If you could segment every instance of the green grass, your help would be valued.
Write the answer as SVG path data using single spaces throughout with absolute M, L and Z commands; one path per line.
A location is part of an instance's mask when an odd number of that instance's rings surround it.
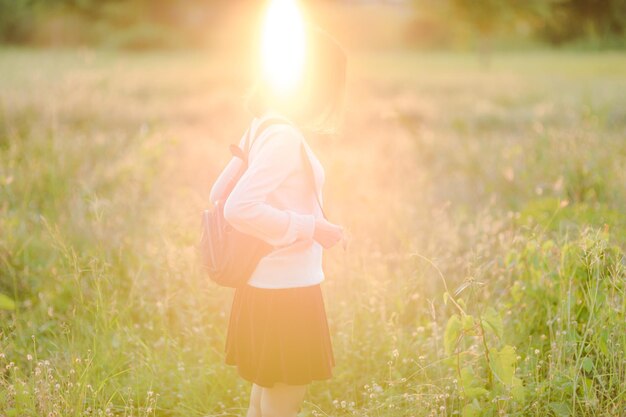
M 395 53 L 351 56 L 349 96 L 344 127 L 337 137 L 308 138 L 326 168 L 325 203 L 330 220 L 346 225 L 353 239 L 346 252 L 337 247 L 325 254 L 326 281 L 323 285 L 337 363 L 333 380 L 311 385 L 302 415 L 413 416 L 597 416 L 626 414 L 626 273 L 626 56 L 614 53 L 552 54 L 545 52 L 495 55 L 488 70 L 472 55 Z M 0 295 L 0 374 L 0 416 L 195 416 L 244 414 L 250 387 L 222 362 L 224 339 L 232 292 L 212 285 L 198 268 L 194 247 L 198 237 L 199 213 L 207 202 L 210 185 L 228 159 L 227 144 L 237 142 L 249 119 L 242 106 L 247 70 L 225 60 L 196 53 L 134 55 L 91 51 L 38 51 L 15 49 L 0 51 Z

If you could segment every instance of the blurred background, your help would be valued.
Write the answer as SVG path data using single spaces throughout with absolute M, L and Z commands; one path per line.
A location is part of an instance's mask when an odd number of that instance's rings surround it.
M 397 47 L 428 49 L 436 48 L 455 49 L 574 45 L 587 48 L 624 48 L 626 24 L 626 3 L 622 0 L 411 0 L 319 0 L 303 2 L 310 16 L 351 49 L 375 49 Z M 162 48 L 218 47 L 226 45 L 240 49 L 249 42 L 250 34 L 241 28 L 256 26 L 262 2 L 247 0 L 0 0 L 0 42 L 46 46 L 102 46 L 136 50 Z

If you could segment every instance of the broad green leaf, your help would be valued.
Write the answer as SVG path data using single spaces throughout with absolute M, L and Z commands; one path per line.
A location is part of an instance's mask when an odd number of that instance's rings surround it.
M 492 350 L 490 354 L 492 361 L 492 369 L 500 381 L 507 386 L 511 386 L 515 370 L 516 359 L 516 353 L 514 348 L 509 345 L 505 345 L 500 351 Z
M 489 391 L 483 387 L 481 382 L 476 376 L 471 366 L 468 366 L 461 369 L 460 376 L 461 386 L 465 395 L 465 397 L 471 400 L 481 396 L 489 393 Z
M 473 402 L 466 405 L 463 409 L 462 413 L 462 417 L 480 417 L 482 413 L 482 411 L 480 405 L 477 400 L 474 400 Z
M 444 335 L 444 346 L 446 354 L 450 354 L 456 346 L 457 340 L 460 335 L 462 327 L 461 321 L 459 316 L 455 314 L 456 315 L 451 316 L 447 323 Z
M 7 296 L 1 293 L 0 294 L 0 310 L 14 310 L 15 308 L 15 304 L 14 300 L 13 300 Z
M 589 357 L 585 357 L 582 362 L 582 368 L 587 372 L 591 372 L 593 368 L 593 362 Z
M 463 392 L 468 399 L 473 399 L 478 398 L 482 396 L 490 394 L 488 393 L 490 392 L 486 389 L 481 387 L 475 387 L 473 388 L 469 388 Z
M 511 392 L 513 399 L 519 403 L 523 403 L 525 402 L 526 394 L 526 390 L 524 387 L 521 379 L 514 376 L 512 379 L 512 385 Z
M 475 322 L 474 324 L 474 320 L 473 316 L 469 315 L 465 315 L 462 320 L 463 328 L 464 331 L 469 331 L 473 329 Z
M 468 388 L 476 383 L 474 383 L 475 379 L 475 375 L 471 366 L 467 366 L 463 368 L 462 368 L 460 372 L 460 378 L 463 389 L 464 389 Z
M 557 417 L 569 417 L 571 413 L 570 409 L 568 404 L 564 403 L 551 402 L 549 405 L 550 408 L 554 413 Z
M 483 326 L 491 329 L 500 340 L 503 336 L 503 324 L 501 316 L 497 313 L 495 309 L 489 306 L 485 311 L 482 317 L 483 321 Z

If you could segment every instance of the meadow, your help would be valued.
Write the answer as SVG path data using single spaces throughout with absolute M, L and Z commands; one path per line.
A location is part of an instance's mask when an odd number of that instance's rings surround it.
M 495 54 L 488 69 L 472 54 L 404 52 L 351 55 L 347 105 L 342 129 L 335 135 L 308 138 L 326 169 L 325 208 L 330 220 L 345 226 L 351 236 L 349 246 L 326 251 L 324 292 L 337 364 L 332 381 L 312 383 L 301 415 L 328 416 L 626 416 L 626 56 L 622 53 L 527 52 Z M 229 158 L 228 144 L 238 142 L 250 118 L 243 105 L 248 82 L 246 68 L 203 51 L 134 54 L 108 51 L 3 49 L 0 56 L 0 416 L 244 416 L 250 388 L 222 358 L 232 291 L 211 284 L 198 266 L 196 254 L 201 210 L 207 206 L 210 186 Z

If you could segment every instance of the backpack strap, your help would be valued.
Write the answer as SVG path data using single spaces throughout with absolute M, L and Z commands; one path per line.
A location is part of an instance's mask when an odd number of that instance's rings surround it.
M 251 133 L 251 127 L 247 130 L 245 139 L 244 140 L 244 147 L 243 149 L 236 145 L 230 145 L 229 148 L 232 155 L 239 158 L 244 162 L 244 166 L 247 167 L 249 154 L 254 141 L 269 127 L 274 124 L 290 124 L 286 120 L 279 118 L 267 118 L 260 123 L 255 130 L 253 136 Z
M 268 118 L 261 122 L 255 130 L 254 135 L 251 134 L 251 128 L 248 129 L 244 141 L 244 149 L 242 149 L 236 145 L 230 145 L 229 147 L 232 155 L 241 159 L 245 165 L 241 168 L 243 170 L 247 169 L 249 153 L 254 141 L 270 126 L 276 124 L 281 124 L 292 125 L 288 120 L 274 117 L 275 118 Z M 301 155 L 309 183 L 315 194 L 316 200 L 324 218 L 327 218 L 318 193 L 312 165 L 307 153 L 303 142 L 301 142 Z

